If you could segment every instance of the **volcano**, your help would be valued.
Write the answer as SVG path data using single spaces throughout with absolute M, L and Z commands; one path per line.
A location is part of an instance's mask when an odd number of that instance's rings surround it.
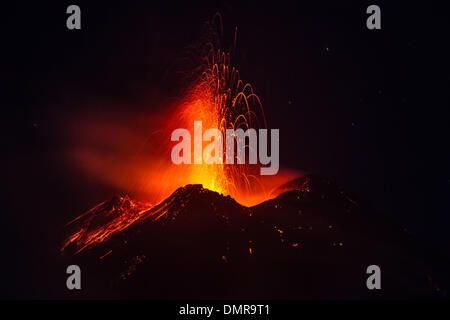
M 386 222 L 369 209 L 362 206 L 341 188 L 325 178 L 315 175 L 306 175 L 280 187 L 281 194 L 275 198 L 252 207 L 242 206 L 229 196 L 225 196 L 197 185 L 187 185 L 178 189 L 165 200 L 149 209 L 126 195 L 117 196 L 82 215 L 67 225 L 68 239 L 78 234 L 77 240 L 66 242 L 60 252 L 64 264 L 78 264 L 83 271 L 84 291 L 97 298 L 198 299 L 279 299 L 376 298 L 414 298 L 439 296 L 442 292 L 432 279 L 427 268 L 417 254 L 415 243 L 405 231 Z M 368 290 L 366 286 L 366 268 L 373 264 L 381 266 L 381 290 Z M 117 221 L 125 218 L 133 220 L 124 228 L 118 227 Z M 92 234 L 102 236 L 93 241 Z

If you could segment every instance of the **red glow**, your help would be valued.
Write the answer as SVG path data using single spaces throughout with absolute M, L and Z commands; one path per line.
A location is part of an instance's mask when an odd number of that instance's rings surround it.
M 251 206 L 262 202 L 276 196 L 274 191 L 278 186 L 295 177 L 296 173 L 281 169 L 276 176 L 259 176 L 259 165 L 217 164 L 213 165 L 205 164 L 176 165 L 171 162 L 170 152 L 175 142 L 170 141 L 171 132 L 178 128 L 187 128 L 193 134 L 193 121 L 202 121 L 204 128 L 217 128 L 223 132 L 227 129 L 267 128 L 266 121 L 261 102 L 250 84 L 246 84 L 239 78 L 239 73 L 230 63 L 230 55 L 217 50 L 211 50 L 206 58 L 199 77 L 179 100 L 169 107 L 167 112 L 152 117 L 151 135 L 141 147 L 137 148 L 134 142 L 138 135 L 132 130 L 116 125 L 107 125 L 94 121 L 76 132 L 78 138 L 85 135 L 84 143 L 69 153 L 82 168 L 103 178 L 108 182 L 123 190 L 131 190 L 144 196 L 147 201 L 139 202 L 126 196 L 117 198 L 117 205 L 111 208 L 103 208 L 103 203 L 74 220 L 71 224 L 77 225 L 77 220 L 84 220 L 65 241 L 62 250 L 72 243 L 76 243 L 78 252 L 89 246 L 102 242 L 114 234 L 121 231 L 140 219 L 151 217 L 155 220 L 165 214 L 165 210 L 158 210 L 156 204 L 160 203 L 179 187 L 189 184 L 202 184 L 204 188 L 212 190 L 225 195 L 229 195 L 242 205 Z M 96 221 L 96 211 L 111 212 L 107 221 Z M 128 155 L 120 158 L 120 151 L 104 146 L 112 143 Z M 127 117 L 120 117 L 123 124 Z M 99 139 L 97 143 L 93 143 L 93 139 Z

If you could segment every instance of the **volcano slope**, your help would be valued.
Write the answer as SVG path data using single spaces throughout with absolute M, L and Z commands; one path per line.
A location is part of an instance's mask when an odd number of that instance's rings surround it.
M 414 242 L 407 233 L 385 222 L 370 210 L 362 207 L 340 188 L 321 176 L 310 175 L 295 180 L 281 187 L 279 196 L 250 208 L 242 206 L 231 198 L 203 188 L 199 185 L 188 185 L 177 190 L 159 205 L 150 209 L 126 228 L 83 248 L 75 240 L 61 249 L 61 261 L 62 265 L 77 264 L 82 269 L 83 298 L 195 299 L 317 299 L 372 298 L 376 299 L 440 297 L 442 292 L 433 280 Z M 115 198 L 67 225 L 67 234 L 73 234 L 81 230 L 95 229 L 92 224 L 104 224 L 114 218 L 123 207 L 130 206 L 130 197 Z M 381 267 L 381 290 L 368 290 L 366 268 L 374 264 Z

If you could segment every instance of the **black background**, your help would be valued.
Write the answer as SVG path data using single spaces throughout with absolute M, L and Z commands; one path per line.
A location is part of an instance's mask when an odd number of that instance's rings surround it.
M 244 80 L 251 82 L 262 101 L 271 128 L 281 128 L 280 149 L 281 166 L 317 173 L 332 179 L 362 201 L 406 228 L 431 250 L 448 256 L 449 203 L 448 140 L 449 77 L 448 60 L 448 19 L 445 8 L 439 3 L 400 1 L 386 3 L 377 1 L 382 13 L 382 30 L 366 29 L 366 8 L 373 2 L 301 1 L 284 2 L 240 1 L 198 2 L 104 1 L 54 1 L 2 5 L 1 29 L 2 73 L 2 157 L 4 208 L 2 212 L 3 274 L 1 295 L 8 298 L 55 298 L 64 283 L 64 270 L 57 270 L 51 262 L 58 253 L 64 223 L 118 191 L 82 174 L 75 174 L 62 163 L 59 154 L 66 141 L 59 131 L 79 105 L 98 97 L 125 102 L 131 108 L 153 108 L 144 102 L 150 94 L 155 99 L 177 94 L 166 74 L 182 50 L 198 40 L 205 22 L 218 10 L 223 16 L 225 38 L 232 39 L 234 26 L 238 27 L 237 55 L 234 61 Z M 82 30 L 66 29 L 66 7 L 78 3 L 82 12 Z M 114 111 L 112 106 L 104 106 L 104 112 Z

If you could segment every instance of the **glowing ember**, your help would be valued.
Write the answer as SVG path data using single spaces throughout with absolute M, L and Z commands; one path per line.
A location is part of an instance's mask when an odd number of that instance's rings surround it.
M 202 121 L 204 128 L 217 128 L 225 134 L 225 129 L 251 128 L 266 127 L 266 122 L 260 101 L 249 84 L 245 84 L 240 80 L 238 71 L 230 65 L 230 55 L 220 51 L 211 51 L 201 77 L 188 94 L 175 113 L 177 120 L 172 121 L 180 127 L 192 128 L 193 121 Z M 241 202 L 245 202 L 243 195 L 247 195 L 258 190 L 258 180 L 256 176 L 259 165 L 244 165 L 206 164 L 202 163 L 185 167 L 190 173 L 188 179 L 189 183 L 199 183 L 211 190 L 231 196 Z

